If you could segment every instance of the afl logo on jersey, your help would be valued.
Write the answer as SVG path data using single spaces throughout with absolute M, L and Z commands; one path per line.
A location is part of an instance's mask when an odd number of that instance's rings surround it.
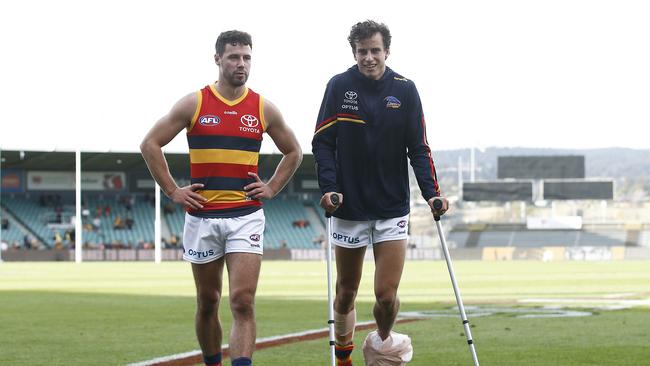
M 199 118 L 199 122 L 201 125 L 208 126 L 214 126 L 218 125 L 221 121 L 219 117 L 214 115 L 204 115 Z
M 407 225 L 407 221 L 406 220 L 402 220 L 397 223 L 397 225 L 398 227 L 403 228 Z

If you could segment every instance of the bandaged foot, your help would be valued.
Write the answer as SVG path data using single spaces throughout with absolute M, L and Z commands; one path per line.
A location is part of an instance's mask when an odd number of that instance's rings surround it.
M 413 353 L 413 349 L 411 343 L 411 339 L 406 335 L 393 332 L 383 341 L 377 331 L 372 331 L 366 338 L 363 345 L 363 352 L 366 366 L 403 366 L 412 359 Z

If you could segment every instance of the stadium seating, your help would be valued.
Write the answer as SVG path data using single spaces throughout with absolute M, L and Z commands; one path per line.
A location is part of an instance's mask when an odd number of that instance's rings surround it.
M 302 220 L 307 220 L 307 215 L 304 204 L 297 199 L 291 198 L 281 198 L 268 201 L 264 203 L 266 219 L 265 244 L 265 248 L 278 248 L 282 247 L 293 248 L 313 248 L 318 246 L 314 241 L 317 234 L 313 226 L 321 223 L 314 223 L 307 221 L 309 224 L 303 227 L 295 227 L 294 222 Z
M 513 233 L 509 231 L 485 231 L 480 234 L 477 246 L 481 247 L 504 246 L 510 246 L 512 243 L 512 237 Z
M 53 247 L 55 243 L 54 237 L 57 232 L 63 238 L 65 229 L 55 229 L 48 227 L 48 224 L 55 220 L 56 216 L 54 207 L 48 206 L 42 206 L 39 202 L 40 195 L 29 195 L 17 194 L 2 198 L 3 206 L 17 218 L 47 247 Z M 65 195 L 61 203 L 61 219 L 63 223 L 69 223 L 70 218 L 74 215 L 74 204 L 66 200 Z
M 135 195 L 135 203 L 130 211 L 118 200 L 119 196 L 113 195 L 84 195 L 85 207 L 90 214 L 83 219 L 83 225 L 91 225 L 97 211 L 97 206 L 102 207 L 99 230 L 84 230 L 83 235 L 84 244 L 97 245 L 101 244 L 131 247 L 143 242 L 153 242 L 153 223 L 154 213 L 152 204 L 143 201 L 141 195 Z M 53 228 L 47 226 L 56 216 L 53 207 L 43 207 L 39 202 L 39 195 L 14 195 L 3 198 L 3 205 L 48 247 L 53 247 L 55 243 L 55 234 L 58 232 L 62 239 L 64 248 L 72 243 L 65 241 L 65 229 Z M 62 218 L 64 223 L 70 224 L 70 220 L 74 215 L 75 211 L 74 202 L 63 194 L 62 207 Z M 114 221 L 119 215 L 123 221 L 128 217 L 133 218 L 134 222 L 131 229 L 123 229 L 117 230 L 113 228 Z M 22 246 L 24 234 L 14 225 L 15 229 L 7 233 L 3 232 L 3 238 L 13 241 L 18 240 Z M 110 214 L 106 215 L 102 209 L 110 205 Z M 4 235 L 13 235 L 10 239 Z
M 318 235 L 313 225 L 323 225 L 320 223 L 314 223 L 308 220 L 305 204 L 300 199 L 281 196 L 275 199 L 264 202 L 264 210 L 266 218 L 266 227 L 264 241 L 265 248 L 313 248 L 319 246 L 314 240 Z M 170 234 L 175 234 L 180 238 L 182 237 L 184 218 L 184 211 L 180 206 L 176 205 L 173 212 L 164 215 L 164 220 L 169 229 Z M 294 222 L 305 220 L 308 223 L 303 227 L 295 227 Z M 163 206 L 172 202 L 166 198 L 163 201 Z M 306 203 L 308 205 L 312 205 L 311 201 Z
M 83 223 L 85 227 L 89 224 L 92 225 L 92 221 L 95 217 L 99 207 L 102 212 L 100 216 L 100 226 L 98 230 L 84 230 L 84 243 L 92 245 L 102 244 L 114 246 L 134 247 L 146 242 L 152 243 L 154 239 L 154 227 L 153 222 L 155 213 L 153 205 L 149 202 L 145 202 L 142 195 L 133 195 L 134 199 L 134 203 L 130 210 L 114 196 L 86 196 L 84 199 L 86 207 L 89 211 L 90 215 L 84 218 Z M 115 229 L 114 224 L 119 215 L 123 222 L 130 216 L 133 220 L 133 224 L 132 228 Z M 110 212 L 107 216 L 104 209 L 102 209 L 110 205 Z
M 448 244 L 450 248 L 455 248 L 462 247 L 466 246 L 469 236 L 469 232 L 465 231 L 451 231 L 448 235 L 446 239 Z
M 561 230 L 530 230 L 528 231 L 520 231 L 514 232 L 513 245 L 519 247 L 568 246 L 573 246 L 577 244 L 578 235 L 579 231 Z
M 618 246 L 625 245 L 627 232 L 624 230 L 527 230 L 524 228 L 517 230 L 492 230 L 487 228 L 480 231 L 452 230 L 449 235 L 449 240 L 453 242 L 459 247 L 494 247 L 507 246 L 531 248 L 538 247 L 561 246 L 565 247 L 578 246 Z
M 580 232 L 579 245 L 584 246 L 616 246 L 625 245 L 626 239 L 626 231 L 622 230 L 605 230 L 599 230 L 597 231 L 584 231 Z
M 162 207 L 162 221 L 167 227 L 170 238 L 172 234 L 177 235 L 178 238 L 182 238 L 184 224 L 185 210 L 182 206 L 175 204 L 168 198 L 164 197 L 161 202 Z M 168 210 L 164 210 L 167 205 Z
M 504 247 L 509 246 L 527 248 L 557 246 L 588 246 L 593 247 L 626 245 L 627 231 L 611 227 L 588 227 L 581 230 L 528 230 L 523 226 L 500 226 L 496 228 L 486 224 L 481 227 L 465 225 L 450 231 L 447 239 L 452 247 Z M 93 217 L 101 210 L 99 230 L 83 230 L 83 241 L 93 247 L 102 244 L 107 247 L 134 247 L 154 242 L 154 208 L 152 202 L 145 200 L 144 195 L 135 194 L 130 210 L 119 195 L 84 194 L 85 208 L 88 212 L 83 221 L 85 227 L 92 226 Z M 270 249 L 281 248 L 310 249 L 319 247 L 319 239 L 326 223 L 323 211 L 315 200 L 305 201 L 295 197 L 281 196 L 264 203 L 266 219 L 265 247 Z M 2 206 L 27 228 L 27 233 L 10 217 L 9 229 L 3 231 L 2 239 L 9 244 L 23 246 L 25 235 L 33 235 L 47 247 L 54 247 L 56 231 L 62 237 L 64 246 L 69 245 L 64 236 L 65 229 L 51 227 L 56 215 L 55 208 L 40 201 L 42 194 L 14 194 L 3 196 Z M 174 204 L 167 198 L 162 197 L 163 239 L 169 243 L 171 235 L 176 235 L 181 243 L 185 211 L 181 206 Z M 63 224 L 69 223 L 75 209 L 73 196 L 63 194 L 60 204 Z M 639 231 L 637 246 L 650 247 L 650 230 L 643 229 Z M 128 216 L 134 220 L 132 228 L 116 229 L 112 226 L 118 216 L 124 221 Z M 104 209 L 107 205 L 111 207 L 108 215 Z
M 15 244 L 19 247 L 23 246 L 24 237 L 26 233 L 18 227 L 15 221 L 8 219 L 9 225 L 7 229 L 2 229 L 2 241 L 6 243 L 11 246 Z

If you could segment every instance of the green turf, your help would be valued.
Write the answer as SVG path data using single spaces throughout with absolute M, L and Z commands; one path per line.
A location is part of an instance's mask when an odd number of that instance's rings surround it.
M 471 319 L 473 336 L 481 365 L 518 366 L 585 365 L 650 365 L 650 313 L 646 310 L 609 311 L 589 318 L 545 319 L 520 319 L 502 315 Z M 407 365 L 418 366 L 445 365 L 472 365 L 471 356 L 457 318 L 440 318 L 438 319 L 398 325 L 396 331 L 407 334 L 413 339 L 414 359 Z M 325 365 L 328 358 L 327 341 L 322 339 L 258 351 L 255 355 L 255 361 L 262 365 L 283 365 L 288 357 L 293 361 L 289 364 L 302 365 Z M 354 365 L 363 365 L 361 349 L 367 330 L 355 336 L 356 349 L 353 353 Z
M 0 365 L 121 365 L 198 348 L 193 332 L 194 292 L 189 265 L 179 262 L 157 265 L 148 263 L 10 263 L 0 263 Z M 597 315 L 585 318 L 519 319 L 507 314 L 471 319 L 481 365 L 650 365 L 650 307 L 617 311 L 599 311 Z M 563 263 L 519 262 L 468 262 L 456 262 L 457 277 L 467 304 L 513 305 L 517 299 L 545 297 L 590 299 L 618 293 L 635 293 L 629 297 L 650 298 L 650 262 L 569 262 Z M 325 264 L 321 262 L 270 262 L 264 262 L 257 301 L 258 336 L 263 337 L 324 327 L 326 319 L 326 295 Z M 458 317 L 433 319 L 398 326 L 397 331 L 412 335 L 415 351 L 413 365 L 466 365 L 471 362 Z M 407 262 L 401 289 L 402 310 L 421 310 L 447 308 L 455 302 L 444 262 Z M 325 365 L 328 356 L 327 341 L 322 339 L 258 351 L 255 355 L 256 365 Z M 359 296 L 359 320 L 371 319 L 372 281 L 372 262 L 367 262 Z M 229 326 L 230 318 L 226 297 L 220 313 L 226 330 Z M 360 347 L 354 354 L 356 365 L 362 365 Z M 367 332 L 360 332 L 355 341 L 360 345 Z

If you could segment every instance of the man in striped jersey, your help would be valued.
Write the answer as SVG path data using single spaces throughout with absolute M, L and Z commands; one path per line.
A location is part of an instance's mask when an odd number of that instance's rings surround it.
M 273 198 L 286 184 L 301 162 L 302 154 L 299 144 L 277 108 L 245 85 L 251 68 L 252 42 L 250 35 L 239 31 L 227 31 L 217 38 L 215 60 L 219 70 L 219 81 L 180 99 L 172 108 L 170 112 L 156 123 L 143 140 L 141 150 L 152 175 L 168 197 L 187 208 L 183 238 L 184 259 L 191 262 L 197 291 L 196 332 L 206 365 L 221 365 L 222 331 L 218 316 L 218 308 L 222 290 L 222 278 L 224 263 L 229 273 L 229 296 L 233 319 L 229 343 L 229 352 L 234 366 L 251 365 L 256 335 L 254 300 L 259 274 L 263 248 L 264 217 L 261 200 Z M 191 186 L 178 187 L 172 177 L 161 148 L 171 141 L 182 129 L 186 129 L 191 169 Z M 270 136 L 283 155 L 272 177 L 265 183 L 258 177 L 258 157 L 264 131 Z
M 441 195 L 427 139 L 422 105 L 414 83 L 386 66 L 385 62 L 390 52 L 391 35 L 387 26 L 370 20 L 353 25 L 348 39 L 357 65 L 333 77 L 328 83 L 319 113 L 312 145 L 317 167 L 319 185 L 322 192 L 321 206 L 333 215 L 331 239 L 335 245 L 337 276 L 334 308 L 335 316 L 336 354 L 339 366 L 350 365 L 356 315 L 354 304 L 361 276 L 366 246 L 372 245 L 376 266 L 374 287 L 376 299 L 373 311 L 377 326 L 377 334 L 383 342 L 398 342 L 390 333 L 400 306 L 397 294 L 404 263 L 409 219 L 409 182 L 407 159 L 412 166 L 424 199 L 428 202 L 434 215 L 442 215 L 449 208 L 446 199 L 441 210 L 433 209 L 434 198 Z M 333 205 L 331 199 L 332 194 L 339 194 L 339 205 Z

